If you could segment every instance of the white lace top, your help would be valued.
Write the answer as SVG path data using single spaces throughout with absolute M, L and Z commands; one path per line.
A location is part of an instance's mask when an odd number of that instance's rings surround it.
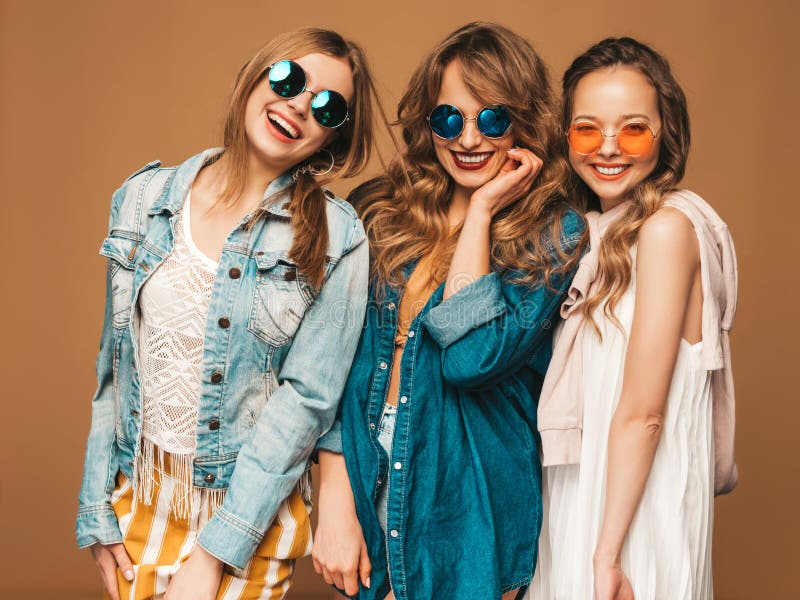
M 140 373 L 143 395 L 143 437 L 170 454 L 193 454 L 196 446 L 196 429 L 205 328 L 211 295 L 216 276 L 217 264 L 198 249 L 192 240 L 190 220 L 191 195 L 185 201 L 181 217 L 175 221 L 174 250 L 155 271 L 142 289 L 139 305 L 140 313 L 139 337 Z

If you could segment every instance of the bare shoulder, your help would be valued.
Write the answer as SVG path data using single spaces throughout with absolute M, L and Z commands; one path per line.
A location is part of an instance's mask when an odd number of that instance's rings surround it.
M 663 207 L 646 219 L 640 230 L 638 244 L 638 253 L 639 259 L 647 257 L 648 262 L 676 261 L 690 268 L 698 266 L 700 259 L 699 245 L 696 233 L 690 220 L 681 210 L 671 207 Z

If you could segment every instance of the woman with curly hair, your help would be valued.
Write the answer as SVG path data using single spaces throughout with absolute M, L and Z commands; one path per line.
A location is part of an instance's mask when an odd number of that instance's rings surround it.
M 569 166 L 559 155 L 554 99 L 543 62 L 525 39 L 496 24 L 472 23 L 452 33 L 425 58 L 413 76 L 397 110 L 405 148 L 385 175 L 356 189 L 351 197 L 365 224 L 372 255 L 370 300 L 366 323 L 342 401 L 338 426 L 321 441 L 320 517 L 313 554 L 318 571 L 337 588 L 363 599 L 512 598 L 532 579 L 541 519 L 540 474 L 536 428 L 536 403 L 550 354 L 553 325 L 582 248 L 583 218 L 569 206 L 565 185 Z

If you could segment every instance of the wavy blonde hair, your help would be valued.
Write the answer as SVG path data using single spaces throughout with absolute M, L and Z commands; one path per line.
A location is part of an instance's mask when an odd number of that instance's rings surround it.
M 599 329 L 592 317 L 594 310 L 604 302 L 604 314 L 619 326 L 613 310 L 631 283 L 632 271 L 631 248 L 637 242 L 640 229 L 645 220 L 662 207 L 664 195 L 675 188 L 684 175 L 690 144 L 690 125 L 685 95 L 673 75 L 666 59 L 651 48 L 631 38 L 606 38 L 576 58 L 565 73 L 563 79 L 562 129 L 565 133 L 571 125 L 575 90 L 580 80 L 591 72 L 623 65 L 634 67 L 644 75 L 655 89 L 662 126 L 659 136 L 659 158 L 653 171 L 631 191 L 631 202 L 627 210 L 606 231 L 599 249 L 598 289 L 584 304 L 584 313 L 599 334 Z M 600 207 L 597 196 L 572 170 L 569 182 L 570 194 L 584 206 L 595 208 Z M 568 155 L 567 136 L 563 134 L 561 150 L 564 156 Z
M 515 143 L 531 150 L 545 162 L 530 192 L 494 216 L 491 227 L 491 261 L 493 270 L 515 273 L 521 280 L 549 282 L 551 275 L 571 269 L 580 254 L 580 247 L 568 257 L 562 250 L 561 219 L 569 207 L 566 184 L 570 167 L 558 147 L 559 131 L 555 100 L 545 64 L 526 40 L 501 25 L 475 22 L 461 27 L 436 46 L 415 71 L 399 104 L 397 122 L 400 126 L 405 150 L 390 163 L 386 175 L 363 184 L 351 194 L 351 199 L 362 217 L 371 243 L 373 280 L 399 288 L 404 283 L 403 266 L 412 260 L 436 252 L 433 276 L 439 283 L 445 279 L 461 228 L 450 231 L 447 216 L 454 183 L 437 159 L 427 117 L 435 106 L 444 70 L 452 61 L 459 60 L 465 83 L 473 95 L 488 105 L 505 104 L 512 118 Z M 554 265 L 553 253 L 561 258 Z
M 289 255 L 312 285 L 317 288 L 321 285 L 324 273 L 328 236 L 325 199 L 323 185 L 338 177 L 352 177 L 361 172 L 368 162 L 373 146 L 373 134 L 377 95 L 364 52 L 356 43 L 346 40 L 334 31 L 316 28 L 304 28 L 279 35 L 266 44 L 241 68 L 231 93 L 224 125 L 223 144 L 227 155 L 225 176 L 226 187 L 218 201 L 225 203 L 235 202 L 244 189 L 246 179 L 248 143 L 245 131 L 244 117 L 247 101 L 254 88 L 266 77 L 269 66 L 280 59 L 295 59 L 310 53 L 322 53 L 333 57 L 346 59 L 352 71 L 354 93 L 348 107 L 350 119 L 336 130 L 335 138 L 324 148 L 333 154 L 334 166 L 328 177 L 318 180 L 303 170 L 299 170 L 292 188 L 289 206 L 294 233 L 294 239 Z M 324 171 L 330 163 L 330 159 L 324 151 L 321 158 L 315 155 L 307 161 L 311 166 Z

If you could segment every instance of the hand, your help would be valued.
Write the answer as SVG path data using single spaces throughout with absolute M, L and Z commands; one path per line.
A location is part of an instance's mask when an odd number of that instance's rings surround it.
M 165 600 L 214 600 L 218 592 L 222 575 L 223 563 L 200 546 L 196 545 L 189 557 L 171 579 L 164 597 Z
M 543 164 L 542 160 L 529 150 L 522 148 L 513 148 L 508 151 L 508 158 L 495 177 L 476 190 L 472 195 L 470 205 L 482 208 L 487 211 L 493 216 L 498 212 L 522 197 L 528 192 Z
M 370 588 L 371 565 L 361 527 L 356 514 L 351 491 L 349 497 L 349 503 L 333 498 L 334 494 L 330 493 L 323 495 L 321 490 L 318 526 L 315 533 L 312 557 L 315 571 L 323 577 L 326 583 L 334 585 L 348 595 L 353 596 L 359 593 L 359 579 L 365 588 Z
M 97 543 L 90 547 L 95 562 L 100 572 L 103 583 L 106 590 L 112 600 L 120 600 L 117 577 L 117 567 L 121 571 L 123 575 L 128 581 L 132 581 L 134 577 L 134 572 L 131 561 L 122 543 L 117 543 L 104 545 Z
M 594 576 L 595 596 L 596 600 L 635 600 L 632 587 L 627 577 L 622 570 L 620 565 L 616 563 L 594 560 Z

